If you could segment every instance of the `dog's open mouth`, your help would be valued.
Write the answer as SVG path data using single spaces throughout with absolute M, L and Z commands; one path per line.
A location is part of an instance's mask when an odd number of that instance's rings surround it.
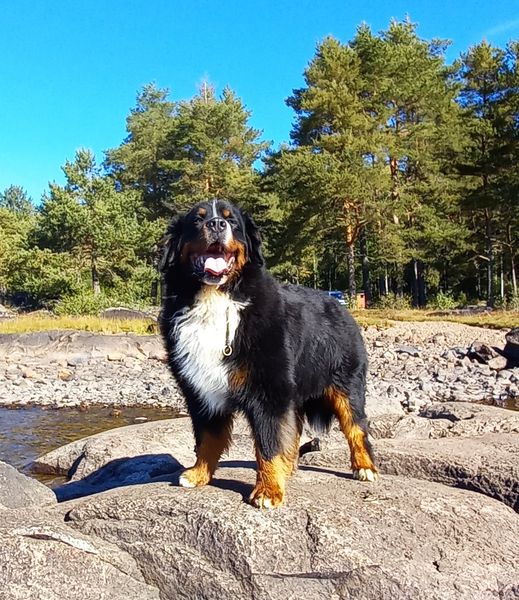
M 228 252 L 221 244 L 215 243 L 208 247 L 203 253 L 191 255 L 191 259 L 196 270 L 215 277 L 221 277 L 228 274 L 234 265 L 235 259 L 234 253 Z

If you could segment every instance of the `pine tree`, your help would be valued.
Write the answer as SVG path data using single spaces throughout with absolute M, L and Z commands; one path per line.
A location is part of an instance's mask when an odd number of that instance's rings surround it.
M 517 53 L 517 44 L 512 44 L 505 50 L 493 47 L 484 41 L 463 54 L 458 64 L 457 74 L 461 87 L 458 101 L 462 108 L 465 142 L 463 147 L 454 157 L 455 168 L 465 181 L 465 206 L 472 213 L 477 232 L 475 238 L 484 240 L 484 247 L 479 247 L 479 253 L 486 263 L 487 280 L 486 299 L 489 306 L 494 306 L 496 289 L 496 252 L 503 243 L 508 249 L 511 265 L 511 277 L 516 289 L 515 262 L 516 245 L 513 232 L 517 222 L 517 163 L 519 156 L 518 93 L 519 83 Z

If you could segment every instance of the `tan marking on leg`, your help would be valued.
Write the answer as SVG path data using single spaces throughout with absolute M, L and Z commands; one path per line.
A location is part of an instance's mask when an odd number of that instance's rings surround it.
M 355 478 L 371 481 L 378 479 L 378 471 L 373 462 L 366 447 L 366 434 L 359 425 L 354 422 L 351 406 L 347 395 L 343 392 L 331 386 L 325 388 L 324 396 L 330 403 L 334 412 L 338 419 L 342 431 L 347 439 L 350 449 L 352 470 Z
M 194 466 L 184 471 L 180 477 L 179 482 L 183 487 L 196 487 L 205 485 L 209 483 L 218 465 L 218 461 L 223 453 L 229 446 L 231 441 L 232 427 L 232 421 L 230 418 L 228 423 L 224 428 L 219 436 L 217 436 L 204 432 L 201 442 L 196 450 L 197 459 Z
M 298 454 L 300 436 L 297 432 L 293 437 L 287 450 L 269 460 L 263 458 L 257 446 L 256 447 L 257 473 L 256 484 L 249 499 L 254 506 L 261 508 L 273 508 L 283 504 L 285 496 L 285 486 L 286 478 L 293 474 L 297 470 Z

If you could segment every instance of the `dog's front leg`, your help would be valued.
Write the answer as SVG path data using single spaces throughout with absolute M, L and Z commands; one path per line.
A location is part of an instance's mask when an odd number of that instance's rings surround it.
M 195 416 L 192 420 L 196 443 L 196 461 L 194 466 L 184 471 L 179 478 L 179 484 L 184 487 L 196 487 L 205 485 L 210 482 L 217 467 L 220 457 L 228 448 L 231 442 L 233 420 L 231 415 L 227 416 L 219 416 L 208 419 Z
M 285 486 L 286 480 L 294 471 L 298 459 L 299 443 L 302 424 L 293 411 L 288 411 L 285 416 L 266 417 L 263 413 L 260 420 L 250 419 L 254 435 L 257 465 L 257 473 L 256 484 L 248 500 L 255 506 L 261 508 L 273 508 L 283 504 L 285 497 Z

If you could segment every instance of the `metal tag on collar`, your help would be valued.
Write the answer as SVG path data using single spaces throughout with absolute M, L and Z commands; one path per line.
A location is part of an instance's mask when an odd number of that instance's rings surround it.
M 230 345 L 226 345 L 223 350 L 223 355 L 227 357 L 231 355 L 233 351 L 232 347 Z

